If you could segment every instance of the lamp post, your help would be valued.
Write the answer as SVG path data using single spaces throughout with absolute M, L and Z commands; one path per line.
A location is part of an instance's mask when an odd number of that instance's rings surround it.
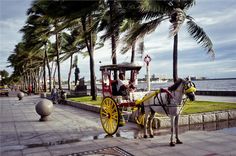
M 149 64 L 151 61 L 151 57 L 148 55 L 147 54 L 144 58 L 144 62 L 146 63 L 146 67 L 147 81 L 147 90 L 150 91 L 150 68 Z

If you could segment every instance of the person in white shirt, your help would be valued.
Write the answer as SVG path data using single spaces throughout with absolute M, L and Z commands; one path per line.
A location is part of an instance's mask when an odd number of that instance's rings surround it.
M 134 87 L 131 85 L 130 85 L 128 80 L 125 80 L 125 77 L 124 73 L 119 73 L 119 79 L 117 81 L 117 89 L 118 93 L 122 95 L 123 96 L 127 96 L 130 90 L 131 92 Z

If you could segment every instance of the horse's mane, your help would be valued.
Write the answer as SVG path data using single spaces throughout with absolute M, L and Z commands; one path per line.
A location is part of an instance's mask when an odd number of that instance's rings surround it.
M 184 80 L 180 78 L 171 86 L 167 88 L 169 89 L 167 90 L 171 91 L 175 91 Z

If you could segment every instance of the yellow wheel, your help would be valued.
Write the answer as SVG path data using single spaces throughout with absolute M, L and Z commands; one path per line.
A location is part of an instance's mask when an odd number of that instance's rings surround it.
M 105 132 L 110 135 L 112 135 L 116 133 L 118 129 L 119 125 L 119 121 L 120 119 L 119 114 L 120 116 L 119 111 L 116 102 L 111 98 L 109 97 L 105 97 L 107 98 L 104 98 L 101 104 L 100 113 L 100 117 L 101 123 Z

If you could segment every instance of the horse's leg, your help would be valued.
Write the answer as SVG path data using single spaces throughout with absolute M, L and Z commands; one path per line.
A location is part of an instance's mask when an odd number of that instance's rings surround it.
M 171 135 L 170 142 L 170 146 L 175 146 L 175 143 L 173 141 L 173 137 L 174 123 L 174 116 L 169 117 L 171 118 L 170 123 L 171 121 Z
M 144 125 L 144 138 L 147 138 L 147 125 L 148 121 L 149 111 L 148 112 L 145 108 L 145 112 Z
M 154 136 L 153 130 L 153 126 L 151 125 L 153 125 L 153 121 L 155 113 L 155 112 L 152 111 L 150 116 L 149 119 L 149 129 L 150 137 L 153 138 Z
M 179 115 L 178 114 L 175 118 L 175 126 L 176 140 L 176 144 L 181 144 L 184 143 L 180 141 L 178 135 L 178 130 L 179 126 L 178 128 Z

